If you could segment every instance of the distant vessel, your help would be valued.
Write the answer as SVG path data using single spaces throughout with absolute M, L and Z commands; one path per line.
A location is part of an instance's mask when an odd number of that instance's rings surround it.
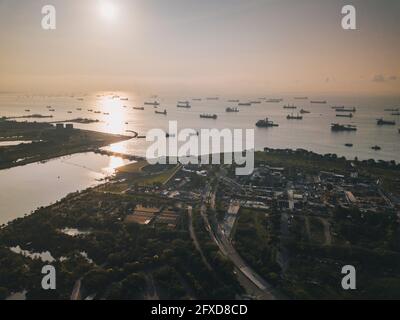
M 294 105 L 291 105 L 287 104 L 289 105 L 284 105 L 283 108 L 286 109 L 296 109 L 298 108 Z
M 134 110 L 144 110 L 144 107 L 133 107 Z
M 226 112 L 239 112 L 239 109 L 238 108 L 234 108 L 228 107 L 227 109 L 226 107 Z
M 100 114 L 102 112 L 100 111 L 95 111 L 94 113 L 96 114 Z
M 252 101 L 249 103 L 254 104 L 261 104 L 261 101 Z
M 159 102 L 155 101 L 151 102 L 144 102 L 144 105 L 147 105 L 158 106 L 161 104 Z
M 110 113 L 103 113 L 103 115 L 110 115 Z
M 388 109 L 384 109 L 384 111 L 393 112 L 398 112 L 399 110 L 399 108 L 386 108 Z
M 178 101 L 177 107 L 180 108 L 191 108 L 191 106 L 189 102 L 187 101 Z
M 79 98 L 76 100 L 80 101 L 84 101 L 84 99 L 83 98 Z
M 394 112 L 390 114 L 393 116 L 399 116 L 400 114 L 400 112 Z
M 68 111 L 69 114 L 72 114 L 72 111 Z
M 89 112 L 90 112 L 94 111 L 91 109 L 86 110 Z
M 237 100 L 229 100 L 226 102 L 233 103 L 238 103 L 241 101 Z
M 82 111 L 82 108 L 75 108 L 77 109 L 75 110 Z
M 310 103 L 315 104 L 325 104 L 328 102 L 325 100 L 313 100 L 311 101 L 310 102 Z
M 55 112 L 55 109 L 49 109 L 50 112 Z
M 304 96 L 305 97 L 294 97 L 295 100 L 308 100 L 308 97 Z
M 395 121 L 385 120 L 381 118 L 379 119 L 377 119 L 377 125 L 395 125 L 396 123 Z
M 353 114 L 351 113 L 349 114 L 336 114 L 336 117 L 343 117 L 352 118 L 353 116 Z
M 377 145 L 374 146 L 370 148 L 376 151 L 382 150 L 381 149 L 381 147 Z
M 265 102 L 270 103 L 279 103 L 283 101 L 283 99 L 281 98 L 276 99 L 278 98 L 272 98 L 270 99 L 269 99 Z
M 251 106 L 252 103 L 250 102 L 244 102 L 240 103 L 239 101 L 238 106 Z
M 345 146 L 348 147 L 353 147 L 353 144 L 351 143 L 346 143 Z
M 355 107 L 351 108 L 343 108 L 345 107 L 336 109 L 336 112 L 356 112 L 356 108 Z
M 202 99 L 200 98 L 194 98 L 191 100 L 196 101 L 202 101 Z
M 308 114 L 312 112 L 302 109 L 300 111 L 301 114 Z
M 167 111 L 165 108 L 164 111 L 155 111 L 155 114 L 158 114 L 167 115 Z
M 256 123 L 257 128 L 258 127 L 263 128 L 273 127 L 277 127 L 280 125 L 273 123 L 275 122 L 271 121 L 267 118 L 260 120 Z
M 128 98 L 120 98 L 121 101 L 128 101 L 130 99 Z
M 332 106 L 331 108 L 335 110 L 338 110 L 343 109 L 346 107 L 344 106 Z
M 25 109 L 25 112 L 30 112 L 32 110 L 28 109 Z
M 357 131 L 357 127 L 352 125 L 343 125 L 335 123 L 331 125 L 331 130 L 334 131 Z
M 219 97 L 207 97 L 206 100 L 219 100 Z
M 295 117 L 292 113 L 291 115 L 288 115 L 287 118 L 289 120 L 302 120 L 303 118 L 303 116 L 300 116 L 298 113 Z
M 215 119 L 213 120 L 217 119 L 217 115 L 216 114 L 210 115 L 212 114 L 202 114 L 201 113 L 200 118 L 211 119 Z

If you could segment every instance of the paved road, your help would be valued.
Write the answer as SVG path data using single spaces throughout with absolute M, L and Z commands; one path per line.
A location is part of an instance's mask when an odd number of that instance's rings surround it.
M 247 264 L 240 256 L 230 241 L 225 235 L 221 229 L 214 216 L 212 216 L 213 222 L 216 228 L 215 232 L 210 223 L 206 205 L 204 203 L 207 199 L 206 198 L 210 193 L 210 188 L 208 185 L 205 189 L 203 196 L 203 203 L 200 210 L 202 216 L 207 230 L 213 240 L 218 246 L 221 252 L 231 260 L 235 267 L 235 271 L 240 282 L 246 290 L 246 291 L 260 300 L 272 300 L 277 298 L 273 292 L 272 287 Z
M 188 219 L 189 231 L 195 247 L 201 256 L 203 262 L 210 271 L 213 270 L 213 269 L 209 263 L 208 262 L 199 244 L 193 227 L 192 208 L 190 205 L 188 208 Z

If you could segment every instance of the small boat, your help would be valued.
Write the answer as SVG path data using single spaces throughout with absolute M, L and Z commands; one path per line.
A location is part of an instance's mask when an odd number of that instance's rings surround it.
M 201 113 L 200 118 L 208 119 L 212 119 L 216 120 L 217 119 L 217 115 L 216 114 L 210 115 L 212 114 L 202 114 Z
M 239 100 L 229 100 L 226 102 L 231 103 L 238 103 L 241 101 Z
M 308 100 L 308 97 L 304 96 L 305 97 L 294 97 L 295 100 Z
M 94 113 L 96 114 L 100 114 L 102 112 L 100 111 L 95 111 Z
M 370 148 L 376 151 L 382 150 L 381 149 L 381 147 L 377 145 L 374 146 Z
M 72 111 L 68 111 L 67 113 L 72 114 Z
M 191 100 L 196 101 L 202 101 L 202 99 L 200 98 L 194 98 Z
M 348 147 L 353 147 L 353 144 L 351 143 L 346 143 L 345 146 Z
M 53 108 L 50 106 L 45 107 L 48 109 L 49 109 Z
M 93 112 L 93 109 L 88 109 L 87 111 L 89 112 Z
M 30 112 L 32 110 L 28 109 L 25 109 L 25 112 Z
M 310 114 L 311 112 L 307 110 L 303 109 L 301 109 L 300 112 L 300 114 Z
M 103 113 L 103 115 L 110 115 L 110 113 Z
M 303 116 L 300 116 L 298 113 L 295 117 L 292 113 L 291 115 L 287 115 L 287 119 L 290 120 L 303 120 Z
M 400 112 L 394 112 L 390 114 L 393 116 L 399 116 L 400 114 Z
M 50 112 L 55 112 L 55 109 L 49 109 Z
M 81 108 L 76 108 L 76 110 L 81 111 L 83 109 Z
M 219 100 L 219 97 L 207 97 L 206 100 Z
M 277 127 L 280 125 L 273 123 L 275 122 L 271 121 L 267 118 L 260 120 L 256 123 L 257 128 L 258 127 L 263 128 L 275 127 Z
M 157 111 L 156 109 L 155 114 L 157 114 L 167 115 L 167 110 L 166 109 L 163 111 Z
M 120 98 L 121 101 L 128 101 L 130 99 L 126 98 Z
M 134 110 L 144 110 L 144 107 L 133 107 Z
M 251 106 L 252 103 L 251 102 L 248 102 L 244 103 L 238 103 L 238 106 Z
M 125 121 L 125 125 L 128 125 L 130 123 L 126 122 Z
M 381 118 L 379 119 L 377 119 L 377 125 L 395 125 L 396 123 L 395 121 L 385 120 Z
M 229 112 L 231 113 L 234 112 L 232 113 L 239 112 L 239 109 L 238 108 L 234 108 L 228 107 L 227 109 L 226 107 L 226 112 Z
M 261 101 L 252 101 L 249 103 L 254 104 L 261 104 Z

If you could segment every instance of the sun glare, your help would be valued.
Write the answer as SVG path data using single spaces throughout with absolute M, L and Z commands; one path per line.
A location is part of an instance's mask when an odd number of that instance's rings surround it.
M 109 1 L 102 1 L 100 4 L 100 13 L 103 18 L 112 21 L 110 20 L 115 20 L 116 17 L 118 12 L 117 8 L 114 3 L 113 3 Z

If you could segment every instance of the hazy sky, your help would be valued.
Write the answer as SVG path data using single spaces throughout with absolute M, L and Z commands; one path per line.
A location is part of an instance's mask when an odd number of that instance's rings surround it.
M 325 0 L 81 0 L 0 0 L 0 91 L 79 92 L 97 90 L 127 90 L 147 92 L 185 92 L 217 94 L 231 93 L 252 94 L 303 93 L 400 94 L 400 0 L 361 0 L 357 1 Z M 53 4 L 57 10 L 57 30 L 44 32 L 41 27 L 41 7 L 47 4 Z M 357 10 L 357 31 L 341 29 L 341 7 L 346 4 L 353 4 Z M 101 9 L 104 2 L 112 3 L 115 10 L 114 18 L 104 14 Z

